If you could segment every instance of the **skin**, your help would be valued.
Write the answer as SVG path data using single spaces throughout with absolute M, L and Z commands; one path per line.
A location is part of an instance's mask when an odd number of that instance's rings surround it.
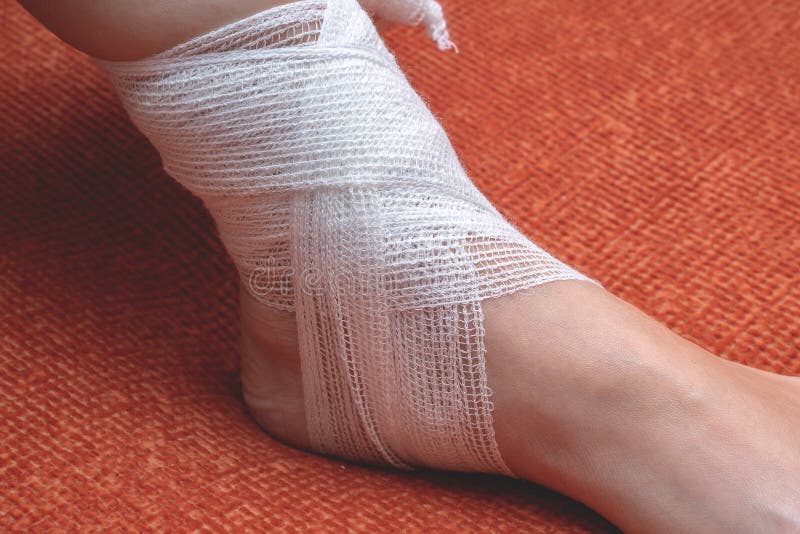
M 20 4 L 51 31 L 67 43 L 93 57 L 109 60 L 130 60 L 139 59 L 167 49 L 198 35 L 277 5 L 288 3 L 292 0 L 182 0 L 178 1 L 172 0 L 20 0 Z
M 488 382 L 494 393 L 494 429 L 503 458 L 517 476 L 555 489 L 590 506 L 627 532 L 798 532 L 800 523 L 800 378 L 767 373 L 719 358 L 675 334 L 640 311 L 595 285 L 578 281 L 562 281 L 484 302 Z M 127 60 L 148 56 L 222 25 L 279 4 L 287 0 L 184 0 L 178 2 L 89 0 L 28 0 L 20 2 L 59 37 L 85 53 L 104 59 Z M 244 287 L 240 292 L 242 331 L 242 380 L 245 399 L 257 421 L 272 435 L 299 448 L 309 449 L 294 315 L 265 308 Z

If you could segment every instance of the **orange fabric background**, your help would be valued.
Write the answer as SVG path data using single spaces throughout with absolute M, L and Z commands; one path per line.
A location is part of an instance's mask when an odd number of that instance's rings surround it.
M 613 528 L 581 505 L 530 484 L 496 477 L 368 469 L 295 451 L 265 436 L 247 414 L 238 392 L 236 276 L 201 206 L 160 171 L 156 153 L 128 123 L 103 75 L 84 57 L 52 38 L 11 0 L 0 0 L 0 467 L 0 530 L 93 530 L 371 530 L 594 532 Z M 415 29 L 393 28 L 386 35 L 410 78 L 443 122 L 476 182 L 512 221 L 548 249 L 689 338 L 721 356 L 785 374 L 800 374 L 800 9 L 795 1 L 499 1 L 445 0 L 445 7 L 461 54 L 442 54 Z

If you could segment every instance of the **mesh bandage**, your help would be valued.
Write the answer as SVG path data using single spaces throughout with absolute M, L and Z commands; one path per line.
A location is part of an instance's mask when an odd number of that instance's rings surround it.
M 367 10 L 387 21 L 414 26 L 420 24 L 424 25 L 429 36 L 436 41 L 441 51 L 456 47 L 451 41 L 445 24 L 441 7 L 439 3 L 433 0 L 360 0 L 361 5 Z
M 264 305 L 296 312 L 308 428 L 312 446 L 318 451 L 365 462 L 509 474 L 494 439 L 491 399 L 484 364 L 484 334 L 481 301 L 555 280 L 586 278 L 540 249 L 504 220 L 468 179 L 444 131 L 409 84 L 376 32 L 367 13 L 353 0 L 305 0 L 274 8 L 196 38 L 156 56 L 133 62 L 100 62 L 111 77 L 132 120 L 159 150 L 166 171 L 205 202 L 245 284 Z

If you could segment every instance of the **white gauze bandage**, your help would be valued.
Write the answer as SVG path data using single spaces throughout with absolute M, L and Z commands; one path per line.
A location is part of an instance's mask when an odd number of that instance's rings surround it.
M 370 18 L 355 0 L 303 0 L 269 10 L 211 32 L 147 59 L 128 62 L 99 62 L 109 74 L 132 120 L 159 150 L 166 171 L 203 200 L 216 221 L 220 235 L 246 286 L 264 305 L 296 313 L 308 432 L 316 451 L 365 462 L 509 474 L 493 435 L 491 393 L 486 380 L 482 301 L 555 280 L 586 278 L 536 246 L 506 221 L 470 182 L 441 126 L 409 84 L 375 30 Z M 442 28 L 440 11 L 409 11 L 406 21 Z M 394 4 L 414 6 L 430 3 L 407 1 Z M 402 11 L 387 10 L 400 21 Z

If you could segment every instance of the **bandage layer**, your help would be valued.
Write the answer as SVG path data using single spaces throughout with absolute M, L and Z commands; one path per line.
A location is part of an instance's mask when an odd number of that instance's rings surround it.
M 482 301 L 555 280 L 586 278 L 536 246 L 504 220 L 468 179 L 442 128 L 409 84 L 376 32 L 369 17 L 355 0 L 305 0 L 271 9 L 199 37 L 153 57 L 134 62 L 102 62 L 132 119 L 159 150 L 166 171 L 203 200 L 214 217 L 221 237 L 246 286 L 264 305 L 296 312 L 308 430 L 313 447 L 320 452 L 371 463 L 509 474 L 493 435 L 491 394 L 486 378 Z

